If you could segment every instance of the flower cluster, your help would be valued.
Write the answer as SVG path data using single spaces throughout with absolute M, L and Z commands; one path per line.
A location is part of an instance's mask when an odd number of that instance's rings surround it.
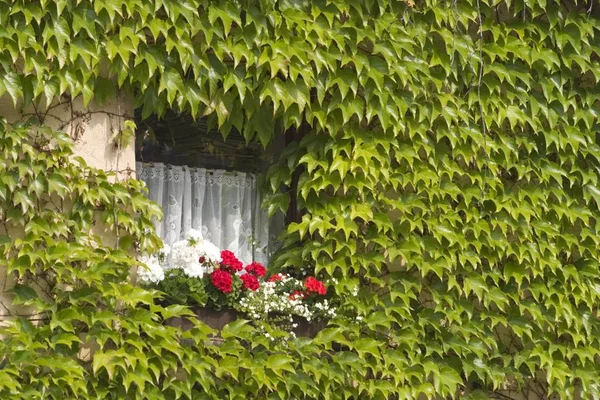
M 154 286 L 166 293 L 170 301 L 191 304 L 234 307 L 243 291 L 257 291 L 260 286 L 260 280 L 266 273 L 266 268 L 259 263 L 253 262 L 246 266 L 229 250 L 220 250 L 211 242 L 203 238 L 198 230 L 190 230 L 186 235 L 185 239 L 175 242 L 171 248 L 165 246 L 157 255 L 143 258 L 140 263 L 145 264 L 138 269 L 139 281 L 144 284 Z
M 251 274 L 247 273 L 240 276 L 240 277 L 243 283 L 243 287 L 246 289 L 254 291 L 258 290 L 260 286 L 259 282 L 257 277 Z
M 186 239 L 175 242 L 172 247 L 170 255 L 170 259 L 166 266 L 167 269 L 181 269 L 188 277 L 195 278 L 201 278 L 203 275 L 211 270 L 222 261 L 220 250 L 211 242 L 202 238 L 198 231 L 194 230 L 190 230 L 187 235 Z
M 325 297 L 327 290 L 324 283 L 313 277 L 309 277 L 303 281 L 284 274 L 271 275 L 257 290 L 245 292 L 236 308 L 246 314 L 255 321 L 268 321 L 276 323 L 287 330 L 295 326 L 294 317 L 302 317 L 309 321 L 319 318 L 332 318 L 336 316 L 335 308 Z
M 243 267 L 243 263 L 234 255 L 234 253 L 228 250 L 221 251 L 221 260 L 220 262 L 221 268 L 232 271 L 233 272 L 237 272 L 242 271 Z
M 224 270 L 219 269 L 212 272 L 211 277 L 211 282 L 217 289 L 226 294 L 231 293 L 233 284 L 233 279 L 231 274 Z
M 144 257 L 140 260 L 141 264 L 137 272 L 138 280 L 146 284 L 154 284 L 158 283 L 164 279 L 164 271 L 161 265 L 157 256 L 150 256 L 148 257 Z
M 327 291 L 325 285 L 320 281 L 313 277 L 308 277 L 304 283 L 304 286 L 308 292 L 316 293 L 320 295 L 325 295 Z
M 253 275 L 257 277 L 264 277 L 266 274 L 266 268 L 262 265 L 260 263 L 254 262 L 245 267 L 246 272 Z
M 163 280 L 165 276 L 165 270 L 164 265 L 168 264 L 171 249 L 168 245 L 164 245 L 156 255 L 146 256 L 143 257 L 139 260 L 141 265 L 138 268 L 137 273 L 137 277 L 139 281 L 145 284 L 156 284 Z
M 232 251 L 219 249 L 195 230 L 190 230 L 184 239 L 174 243 L 170 249 L 167 245 L 156 255 L 143 258 L 138 273 L 139 282 L 155 287 L 167 295 L 167 301 L 182 304 L 209 306 L 218 309 L 222 307 L 232 307 L 244 313 L 255 321 L 273 322 L 284 328 L 291 329 L 295 326 L 294 317 L 300 317 L 310 321 L 316 318 L 335 318 L 335 308 L 326 297 L 327 289 L 323 282 L 314 277 L 310 276 L 303 280 L 292 277 L 286 274 L 276 274 L 266 278 L 267 270 L 261 263 L 253 262 L 245 266 Z

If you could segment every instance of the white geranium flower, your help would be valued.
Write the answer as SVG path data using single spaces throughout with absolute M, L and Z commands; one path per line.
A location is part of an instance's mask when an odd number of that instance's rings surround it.
M 200 257 L 205 257 L 206 261 L 213 263 L 219 263 L 222 261 L 221 257 L 221 253 L 220 249 L 211 242 L 207 240 L 201 240 L 194 246 Z
M 169 245 L 164 244 L 162 248 L 159 251 L 157 255 L 158 260 L 160 264 L 165 271 L 170 269 L 170 257 L 171 249 Z
M 173 243 L 171 251 L 171 267 L 173 268 L 184 269 L 186 265 L 194 262 L 198 263 L 198 258 L 195 253 L 194 248 L 190 246 L 187 240 L 181 240 Z
M 148 257 L 144 257 L 139 261 L 145 265 L 138 266 L 137 272 L 139 281 L 143 283 L 150 284 L 154 284 L 158 283 L 164 279 L 164 271 L 159 262 L 158 258 L 155 256 Z
M 163 246 L 159 252 L 159 258 L 162 257 L 163 259 L 167 259 L 169 256 L 171 252 L 171 248 L 169 245 L 165 244 L 163 244 Z
M 200 263 L 196 261 L 197 262 L 192 262 L 185 265 L 183 269 L 183 271 L 188 277 L 195 278 L 201 278 L 205 272 L 206 272 L 204 267 Z
M 204 240 L 201 232 L 195 229 L 191 229 L 187 232 L 186 237 L 186 239 L 191 240 L 196 242 Z
M 200 231 L 194 230 L 190 230 L 187 234 L 187 238 L 176 242 L 172 246 L 170 260 L 170 267 L 175 268 L 182 269 L 187 276 L 194 278 L 199 278 L 211 270 L 213 265 L 221 262 L 221 257 L 219 248 L 209 241 L 202 239 Z

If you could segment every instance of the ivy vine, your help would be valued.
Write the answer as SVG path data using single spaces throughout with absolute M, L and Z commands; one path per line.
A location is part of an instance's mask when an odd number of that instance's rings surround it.
M 600 201 L 598 127 L 600 12 L 593 1 L 523 0 L 324 0 L 295 2 L 280 0 L 177 0 L 54 1 L 0 0 L 0 93 L 11 97 L 16 106 L 43 109 L 64 95 L 101 103 L 122 91 L 132 96 L 144 116 L 173 110 L 208 117 L 225 135 L 234 127 L 248 139 L 270 144 L 279 124 L 285 129 L 310 127 L 302 139 L 290 145 L 267 175 L 269 208 L 286 208 L 293 193 L 304 212 L 301 221 L 288 226 L 283 253 L 274 262 L 276 269 L 308 266 L 339 281 L 334 289 L 344 302 L 338 318 L 314 340 L 291 340 L 285 348 L 266 343 L 241 321 L 227 328 L 223 347 L 204 346 L 209 331 L 202 325 L 185 334 L 162 325 L 162 318 L 186 311 L 153 307 L 153 294 L 125 282 L 134 259 L 123 250 L 102 244 L 88 232 L 101 205 L 106 223 L 119 230 L 124 248 L 152 248 L 155 235 L 146 233 L 155 207 L 143 200 L 141 184 L 131 181 L 110 186 L 103 173 L 69 161 L 65 135 L 34 126 L 13 128 L 2 125 L 0 140 L 0 220 L 22 233 L 1 237 L 2 260 L 17 283 L 12 302 L 31 306 L 47 320 L 14 319 L 4 333 L 9 339 L 1 344 L 0 398 L 33 398 L 41 396 L 95 398 L 327 398 L 439 398 L 600 397 L 598 378 L 600 280 L 597 225 Z M 99 348 L 89 361 L 76 357 L 86 338 L 95 335 Z M 32 281 L 50 280 L 51 292 L 28 288 Z M 297 192 L 283 190 L 296 172 L 300 175 Z M 178 335 L 193 337 L 197 345 L 182 349 Z

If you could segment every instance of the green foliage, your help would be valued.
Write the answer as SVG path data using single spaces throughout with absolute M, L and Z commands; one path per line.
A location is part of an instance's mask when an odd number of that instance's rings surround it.
M 303 391 L 300 383 L 284 387 L 280 384 L 289 378 L 302 361 L 299 354 L 316 355 L 317 347 L 299 341 L 286 344 L 272 342 L 241 319 L 222 330 L 223 343 L 219 348 L 209 342 L 215 331 L 196 320 L 195 315 L 182 305 L 160 306 L 160 292 L 145 289 L 129 282 L 131 270 L 139 264 L 131 252 L 154 253 L 162 242 L 155 234 L 151 218 L 157 216 L 156 204 L 147 200 L 142 182 L 134 180 L 111 183 L 106 173 L 89 167 L 79 158 L 73 158 L 69 136 L 45 127 L 19 125 L 12 127 L 0 120 L 0 259 L 4 268 L 0 301 L 3 311 L 3 325 L 0 330 L 0 399 L 19 399 L 214 399 L 246 397 L 251 393 L 261 399 L 276 393 L 281 397 L 300 396 Z M 164 322 L 174 317 L 183 318 L 188 316 L 193 328 L 185 331 Z M 94 224 L 104 232 L 115 235 L 126 248 L 111 245 L 115 237 L 98 237 L 91 228 Z M 319 385 L 307 375 L 302 384 Z M 283 332 L 270 330 L 273 336 L 283 336 Z M 18 282 L 12 289 L 7 284 L 8 280 Z
M 156 288 L 165 294 L 165 301 L 175 304 L 186 304 L 190 306 L 206 306 L 218 310 L 224 307 L 233 308 L 237 303 L 242 294 L 242 281 L 236 274 L 232 281 L 232 290 L 228 293 L 223 293 L 210 283 L 210 274 L 206 274 L 201 278 L 191 278 L 184 273 L 182 269 L 173 269 L 165 272 L 165 279 L 156 285 Z
M 183 314 L 177 310 L 153 306 L 154 294 L 128 283 L 131 268 L 137 263 L 128 252 L 132 249 L 108 246 L 90 229 L 93 223 L 103 224 L 119 238 L 130 237 L 142 251 L 152 251 L 161 241 L 154 233 L 150 217 L 156 215 L 156 206 L 146 199 L 140 182 L 133 180 L 112 184 L 104 172 L 90 168 L 79 158 L 72 159 L 71 140 L 66 134 L 54 132 L 46 127 L 17 126 L 12 128 L 0 121 L 0 158 L 2 162 L 0 173 L 0 225 L 3 235 L 0 257 L 3 261 L 3 288 L 7 290 L 6 279 L 11 278 L 18 284 L 1 294 L 21 311 L 1 333 L 5 338 L 0 348 L 0 355 L 7 363 L 0 371 L 0 398 L 119 398 L 134 382 L 138 392 L 167 378 L 168 374 L 177 370 L 177 359 L 183 355 L 176 330 L 161 325 L 162 316 Z M 84 357 L 91 350 L 95 351 L 94 357 Z
M 56 306 L 79 302 L 67 289 L 56 300 L 39 299 L 23 285 L 16 287 L 15 301 L 30 303 L 56 317 L 37 328 L 22 319 L 11 328 L 9 367 L 0 371 L 0 393 L 51 394 L 63 389 L 66 398 L 88 390 L 92 397 L 105 392 L 122 399 L 131 378 L 153 380 L 177 368 L 190 369 L 187 381 L 159 381 L 175 393 L 199 393 L 198 398 L 414 398 L 424 396 L 479 398 L 553 393 L 563 398 L 599 398 L 597 356 L 600 352 L 598 234 L 599 204 L 598 89 L 600 44 L 598 10 L 594 2 L 546 0 L 432 0 L 312 1 L 224 0 L 0 1 L 0 93 L 6 93 L 16 102 L 35 103 L 67 93 L 87 101 L 111 98 L 111 81 L 134 96 L 144 115 L 172 108 L 210 117 L 225 135 L 232 126 L 266 144 L 274 138 L 275 126 L 298 127 L 305 121 L 309 131 L 299 143 L 293 143 L 266 178 L 273 193 L 272 210 L 290 203 L 279 191 L 300 170 L 297 198 L 305 213 L 301 222 L 289 226 L 285 250 L 277 261 L 282 267 L 315 264 L 317 272 L 339 280 L 336 291 L 345 299 L 340 311 L 364 318 L 360 324 L 332 324 L 314 340 L 294 340 L 285 350 L 272 348 L 262 336 L 254 337 L 248 349 L 241 345 L 253 329 L 241 322 L 223 332 L 229 343 L 221 348 L 202 347 L 203 335 L 192 352 L 184 351 L 174 343 L 176 332 L 156 327 L 147 337 L 114 310 L 118 301 L 102 306 L 117 316 L 122 330 Z M 94 215 L 90 208 L 74 209 L 71 220 L 40 208 L 38 197 L 77 195 L 87 204 L 123 202 L 128 192 L 82 180 L 74 167 L 18 162 L 33 150 L 5 133 L 0 179 L 1 219 L 28 231 L 32 241 L 0 240 L 12 274 L 25 276 L 69 268 L 60 278 L 76 277 L 103 294 L 100 298 L 143 303 L 147 292 L 119 283 L 132 259 L 106 246 L 97 251 L 73 239 L 74 232 L 89 229 Z M 76 348 L 76 340 L 67 334 L 81 323 L 102 326 L 97 335 L 108 343 L 135 336 L 141 347 L 123 346 L 98 352 L 97 370 L 83 368 L 64 347 Z M 140 232 L 150 221 L 123 216 L 143 249 L 153 246 Z M 144 369 L 152 339 L 175 346 Z M 34 240 L 46 230 L 65 239 Z M 66 266 L 76 262 L 95 266 L 81 270 Z M 153 322 L 152 312 L 129 308 L 131 313 L 142 313 Z M 147 396 L 162 396 L 149 383 Z M 43 246 L 58 246 L 55 256 Z M 59 387 L 62 378 L 74 383 Z M 350 295 L 360 283 L 358 296 Z
M 116 130 L 111 138 L 111 142 L 118 148 L 124 148 L 130 145 L 135 139 L 135 134 L 136 126 L 135 122 L 130 120 L 126 120 L 123 124 L 123 129 Z
M 209 299 L 206 288 L 207 284 L 206 279 L 193 278 L 188 277 L 181 269 L 174 269 L 166 272 L 165 277 L 157 286 L 158 289 L 167 294 L 166 300 L 178 304 L 187 304 L 191 306 L 197 305 L 202 306 L 206 305 Z

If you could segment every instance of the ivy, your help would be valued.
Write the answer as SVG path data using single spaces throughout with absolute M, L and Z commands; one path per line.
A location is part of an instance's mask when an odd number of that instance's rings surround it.
M 14 321 L 0 350 L 8 362 L 0 372 L 0 395 L 6 396 L 103 397 L 153 397 L 242 398 L 380 398 L 457 397 L 475 398 L 532 396 L 597 397 L 599 330 L 598 220 L 600 199 L 598 129 L 599 9 L 594 2 L 546 0 L 269 1 L 199 0 L 39 1 L 0 1 L 0 94 L 40 111 L 64 94 L 88 102 L 111 99 L 115 86 L 134 97 L 144 116 L 174 110 L 207 117 L 225 136 L 233 128 L 266 145 L 282 130 L 308 127 L 303 139 L 289 145 L 280 162 L 268 171 L 269 210 L 286 209 L 293 194 L 304 212 L 302 220 L 289 226 L 276 268 L 313 267 L 316 272 L 338 280 L 335 290 L 343 300 L 339 318 L 315 339 L 291 341 L 287 348 L 275 348 L 242 322 L 228 328 L 224 347 L 205 347 L 206 326 L 184 334 L 162 325 L 152 294 L 124 282 L 133 259 L 122 250 L 101 245 L 87 233 L 101 204 L 109 211 L 102 220 L 124 231 L 141 250 L 154 246 L 154 236 L 146 234 L 154 208 L 141 199 L 139 182 L 110 187 L 102 174 L 65 161 L 69 141 L 61 134 L 46 131 L 41 137 L 53 141 L 52 153 L 27 139 L 31 128 L 1 129 L 0 220 L 24 233 L 19 239 L 0 235 L 0 253 L 18 282 L 12 300 L 40 311 L 50 322 Z M 74 357 L 91 331 L 100 343 L 91 365 Z M 27 282 L 35 276 L 65 283 L 43 298 Z M 62 213 L 44 206 L 47 196 L 74 199 L 79 206 Z M 179 334 L 196 340 L 191 350 L 179 347 Z M 131 215 L 123 193 L 130 193 L 140 214 Z M 298 170 L 298 190 L 281 192 Z M 86 286 L 84 292 L 68 291 L 69 282 Z M 188 378 L 171 380 L 174 371 Z M 125 304 L 126 319 L 116 304 Z

